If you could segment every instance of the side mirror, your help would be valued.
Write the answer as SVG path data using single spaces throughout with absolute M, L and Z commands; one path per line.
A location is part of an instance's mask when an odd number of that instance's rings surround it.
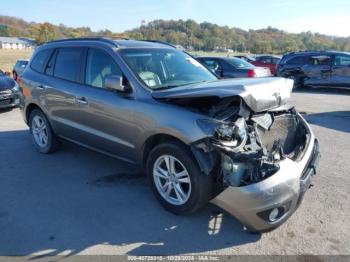
M 107 77 L 106 76 L 105 83 L 105 87 L 108 89 L 113 90 L 118 92 L 122 92 L 124 93 L 128 92 L 128 90 L 127 86 L 123 85 L 123 77 L 120 75 L 112 75 Z

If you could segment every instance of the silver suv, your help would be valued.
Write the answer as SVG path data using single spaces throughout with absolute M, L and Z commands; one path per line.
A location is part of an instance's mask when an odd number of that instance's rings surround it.
M 186 214 L 194 211 L 211 201 L 231 213 L 249 229 L 255 231 L 269 230 L 282 224 L 297 208 L 314 175 L 319 156 L 318 143 L 306 121 L 287 103 L 293 84 L 292 80 L 279 78 L 220 80 L 190 55 L 166 43 L 128 40 L 115 40 L 103 38 L 85 38 L 54 41 L 38 47 L 22 77 L 21 85 L 22 97 L 21 107 L 25 121 L 29 124 L 35 147 L 42 153 L 51 153 L 57 149 L 61 141 L 65 140 L 134 164 L 145 170 L 155 196 L 166 209 L 177 214 Z

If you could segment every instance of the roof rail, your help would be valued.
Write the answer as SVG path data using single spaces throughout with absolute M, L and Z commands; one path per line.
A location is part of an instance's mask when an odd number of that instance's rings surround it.
M 147 40 L 140 40 L 142 41 L 149 42 L 158 43 L 170 46 L 174 48 L 177 48 L 176 45 L 174 45 L 165 41 L 159 40 L 149 40 L 145 39 Z
M 287 55 L 299 53 L 304 53 L 311 52 L 309 53 L 314 52 L 326 52 L 331 50 L 302 50 L 300 51 L 294 51 L 285 53 L 285 55 Z
M 94 36 L 88 36 L 84 37 L 72 38 L 61 39 L 50 41 L 46 43 L 54 43 L 75 41 L 88 40 L 93 40 L 102 41 L 116 46 L 117 48 L 118 46 L 118 44 L 113 40 L 117 40 L 118 39 L 113 39 L 108 37 Z M 127 40 L 126 38 L 125 40 Z

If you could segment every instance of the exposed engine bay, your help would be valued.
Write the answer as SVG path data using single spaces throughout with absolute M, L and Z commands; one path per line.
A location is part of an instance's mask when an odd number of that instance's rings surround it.
M 294 108 L 286 105 L 268 111 L 256 113 L 251 110 L 239 96 L 225 98 L 220 100 L 210 97 L 198 99 L 186 99 L 172 100 L 172 102 L 183 106 L 189 107 L 193 110 L 197 110 L 210 116 L 212 119 L 198 121 L 198 125 L 209 137 L 192 145 L 192 150 L 198 161 L 201 167 L 202 171 L 206 173 L 217 172 L 216 176 L 219 184 L 223 185 L 223 187 L 230 186 L 240 187 L 262 181 L 275 173 L 279 170 L 279 162 L 285 158 L 289 158 L 296 161 L 300 158 L 307 144 L 308 136 L 307 131 Z M 208 108 L 204 105 L 210 105 Z

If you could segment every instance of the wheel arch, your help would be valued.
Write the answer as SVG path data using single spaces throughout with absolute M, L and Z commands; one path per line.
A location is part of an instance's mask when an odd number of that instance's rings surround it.
M 34 103 L 30 103 L 29 106 L 28 104 L 25 110 L 25 119 L 28 124 L 29 122 L 30 114 L 31 114 L 33 110 L 37 109 L 41 111 L 45 114 L 45 113 L 41 108 L 41 107 Z
M 142 166 L 146 168 L 146 164 L 149 154 L 154 147 L 162 143 L 167 142 L 175 142 L 185 146 L 196 161 L 195 161 L 203 173 L 207 175 L 211 174 L 217 162 L 217 155 L 215 151 L 209 152 L 205 152 L 199 147 L 194 144 L 188 144 L 180 139 L 172 135 L 166 134 L 160 133 L 162 134 L 156 134 L 149 137 L 145 142 L 142 149 Z
M 146 165 L 147 159 L 149 154 L 154 147 L 162 143 L 167 142 L 171 142 L 171 141 L 179 143 L 189 148 L 190 150 L 190 146 L 180 139 L 172 135 L 167 134 L 163 133 L 157 133 L 159 134 L 155 134 L 146 139 L 146 140 L 143 145 L 142 150 L 142 166 L 145 167 Z

